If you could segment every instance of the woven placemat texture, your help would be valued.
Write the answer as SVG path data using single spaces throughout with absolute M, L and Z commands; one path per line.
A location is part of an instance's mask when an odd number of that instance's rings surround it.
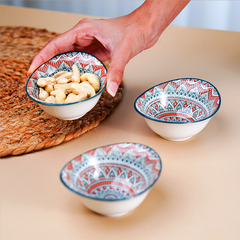
M 52 147 L 71 140 L 98 126 L 114 109 L 118 102 L 122 99 L 124 88 L 122 82 L 115 97 L 111 97 L 105 90 L 98 103 L 93 109 L 80 119 L 69 121 L 65 121 L 52 117 L 43 111 L 36 103 L 29 99 L 25 91 L 27 79 L 27 71 L 33 57 L 52 37 L 57 36 L 57 33 L 47 31 L 46 29 L 40 29 L 24 27 L 0 26 L 0 157 L 4 157 L 10 155 L 18 155 L 47 148 Z

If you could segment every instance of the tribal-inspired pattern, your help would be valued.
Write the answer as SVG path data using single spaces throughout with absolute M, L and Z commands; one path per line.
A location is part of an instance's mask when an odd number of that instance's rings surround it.
M 120 144 L 115 144 L 97 148 L 81 155 L 72 160 L 65 166 L 61 172 L 61 179 L 65 186 L 71 190 L 81 195 L 95 199 L 112 201 L 117 200 L 127 199 L 140 194 L 151 188 L 160 176 L 161 168 L 161 160 L 158 154 L 152 149 L 142 144 L 130 143 L 118 143 Z
M 206 81 L 200 79 L 190 78 L 185 79 L 178 79 L 166 82 L 155 86 L 145 92 L 136 99 L 135 104 L 135 108 L 139 113 L 145 117 L 155 120 L 165 122 L 179 123 L 194 122 L 200 121 L 211 117 L 217 112 L 220 106 L 221 100 L 220 95 L 217 89 L 210 83 Z
M 97 76 L 100 81 L 100 88 L 97 94 L 102 92 L 104 90 L 106 83 L 107 70 L 102 62 L 92 55 L 87 53 L 81 52 L 68 52 L 70 53 L 61 54 L 54 57 L 43 64 L 33 73 L 28 82 L 27 86 L 30 97 L 37 101 L 41 101 L 38 97 L 38 91 L 39 87 L 37 85 L 37 78 L 51 77 L 56 73 L 60 71 L 67 71 L 72 72 L 72 66 L 75 65 L 78 67 L 81 75 L 87 72 L 93 73 Z

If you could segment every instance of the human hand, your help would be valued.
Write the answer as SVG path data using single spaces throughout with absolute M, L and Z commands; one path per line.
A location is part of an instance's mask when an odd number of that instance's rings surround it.
M 131 38 L 137 36 L 137 32 L 133 35 L 128 33 L 129 36 L 127 41 L 125 27 L 128 25 L 126 17 L 114 19 L 83 19 L 78 24 L 68 31 L 52 39 L 48 43 L 34 58 L 28 71 L 28 75 L 31 75 L 36 68 L 49 59 L 57 54 L 70 51 L 80 51 L 87 52 L 95 56 L 104 62 L 105 61 L 111 59 L 111 63 L 107 75 L 107 88 L 108 93 L 114 96 L 122 79 L 125 66 L 132 57 L 138 53 L 132 53 L 132 42 L 136 42 L 136 40 Z
M 166 11 L 171 12 L 173 9 L 177 14 L 176 6 L 174 6 L 183 0 L 174 0 L 174 4 L 168 4 L 173 1 L 161 0 L 157 1 L 153 0 L 146 0 L 143 5 L 128 15 L 111 19 L 83 19 L 76 25 L 73 28 L 49 41 L 45 47 L 35 56 L 28 71 L 28 75 L 31 75 L 36 68 L 54 56 L 61 53 L 71 51 L 81 51 L 89 53 L 104 61 L 111 59 L 111 63 L 107 75 L 107 92 L 113 96 L 116 94 L 118 87 L 122 80 L 126 64 L 135 56 L 142 51 L 154 45 L 161 34 L 176 15 L 172 14 L 166 16 L 161 14 L 162 10 L 166 15 Z

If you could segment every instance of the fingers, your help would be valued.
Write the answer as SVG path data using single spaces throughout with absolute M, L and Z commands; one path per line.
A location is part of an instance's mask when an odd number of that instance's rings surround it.
M 82 19 L 78 24 L 71 29 L 50 40 L 42 50 L 34 57 L 30 67 L 28 71 L 28 75 L 31 75 L 35 69 L 48 60 L 54 56 L 61 53 L 75 50 L 77 45 L 87 46 L 91 44 L 93 40 L 93 38 L 88 38 L 87 35 L 87 29 L 89 29 L 88 24 L 89 20 L 85 19 Z M 79 38 L 82 43 L 79 43 Z
M 114 97 L 116 94 L 119 86 L 122 80 L 124 74 L 124 70 L 128 60 L 127 58 L 121 58 L 117 57 L 113 58 L 112 58 L 109 70 L 108 69 L 107 80 L 107 84 L 106 89 L 109 94 Z
M 74 28 L 62 34 L 48 42 L 46 46 L 33 58 L 32 62 L 28 71 L 28 76 L 30 76 L 36 68 L 54 56 L 61 53 L 73 51 L 81 51 L 90 53 L 98 58 L 102 61 L 106 61 L 106 60 L 110 59 L 110 54 L 108 50 L 93 36 L 87 33 L 87 31 L 82 28 L 80 30 L 75 27 Z
M 45 47 L 34 57 L 30 67 L 28 71 L 28 75 L 31 75 L 36 68 L 48 60 L 52 57 L 60 53 L 67 51 L 71 51 L 72 48 L 73 50 L 75 39 L 75 34 L 72 30 L 72 32 L 69 31 L 67 34 L 67 32 L 56 37 L 49 41 Z
M 107 87 L 106 89 L 109 94 L 113 97 L 116 95 L 119 85 L 120 85 L 119 80 L 121 78 L 117 78 L 116 75 L 112 77 L 112 75 L 111 77 L 109 73 L 108 72 L 108 76 L 107 80 L 108 79 L 107 83 Z

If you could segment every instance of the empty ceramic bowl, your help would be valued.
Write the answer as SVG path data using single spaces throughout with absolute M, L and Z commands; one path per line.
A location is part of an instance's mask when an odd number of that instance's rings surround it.
M 215 86 L 204 80 L 193 78 L 183 78 L 169 81 L 157 85 L 149 89 L 140 95 L 136 100 L 134 105 L 136 110 L 146 121 L 149 127 L 163 138 L 168 140 L 177 141 L 185 140 L 190 138 L 201 131 L 220 108 L 221 98 L 219 93 Z
M 81 201 L 86 207 L 99 214 L 113 217 L 123 215 L 140 205 L 146 197 L 150 190 L 157 181 L 160 175 L 162 167 L 161 160 L 158 154 L 152 149 L 144 145 L 135 143 L 118 143 L 97 148 L 84 153 L 67 163 L 62 170 L 60 176 L 62 183 L 69 189 L 79 195 Z
M 77 119 L 83 116 L 93 108 L 97 103 L 100 97 L 106 86 L 106 82 L 107 70 L 103 63 L 98 59 L 92 55 L 87 53 L 81 52 L 68 52 L 55 56 L 37 68 L 29 78 L 27 82 L 26 89 L 27 94 L 34 102 L 38 103 L 41 108 L 49 114 L 57 118 L 64 120 L 70 120 Z M 51 77 L 58 72 L 62 71 L 66 71 L 71 72 L 74 64 L 77 66 L 79 70 L 81 75 L 84 73 L 91 73 L 97 76 L 100 82 L 100 88 L 95 95 L 87 99 L 81 101 L 69 103 L 48 103 L 39 99 L 39 87 L 37 84 L 37 80 L 40 78 Z

